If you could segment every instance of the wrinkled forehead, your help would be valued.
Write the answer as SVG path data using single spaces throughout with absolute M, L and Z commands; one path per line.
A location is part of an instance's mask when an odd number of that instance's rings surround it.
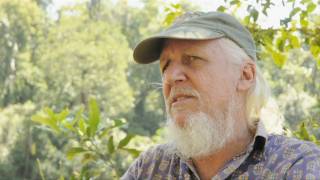
M 171 53 L 173 53 L 180 52 L 180 53 L 184 52 L 203 53 L 210 51 L 214 52 L 215 51 L 219 52 L 221 50 L 220 47 L 221 47 L 218 39 L 204 40 L 194 40 L 176 39 L 166 39 L 163 43 L 162 49 L 160 55 L 160 59 L 161 61 L 161 57 L 165 56 Z

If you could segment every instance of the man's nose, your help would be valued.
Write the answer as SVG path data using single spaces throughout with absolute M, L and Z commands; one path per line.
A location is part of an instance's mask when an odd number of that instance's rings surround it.
M 177 64 L 171 64 L 166 70 L 164 73 L 163 80 L 164 82 L 169 84 L 172 85 L 177 84 L 183 82 L 187 79 L 186 74 L 184 69 L 181 65 Z

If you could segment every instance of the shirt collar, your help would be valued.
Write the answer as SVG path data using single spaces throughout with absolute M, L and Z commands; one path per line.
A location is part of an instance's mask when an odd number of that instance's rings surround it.
M 253 139 L 253 142 L 251 142 L 246 151 L 237 156 L 236 155 L 236 159 L 238 156 L 239 158 L 243 156 L 248 155 L 253 152 L 262 152 L 263 155 L 265 153 L 263 153 L 268 137 L 268 132 L 267 132 L 265 127 L 262 121 L 260 119 L 259 122 L 258 122 L 255 135 Z M 184 157 L 176 152 L 175 154 L 179 157 L 183 159 L 186 162 L 192 162 L 192 160 Z
M 254 141 L 253 148 L 254 151 L 261 151 L 259 152 L 263 151 L 266 143 L 267 142 L 268 134 L 262 121 L 260 120 L 257 125 L 256 133 L 254 137 Z

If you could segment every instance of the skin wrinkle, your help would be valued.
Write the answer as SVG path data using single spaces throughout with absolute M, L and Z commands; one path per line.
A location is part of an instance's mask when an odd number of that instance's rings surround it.
M 232 87 L 230 87 L 230 80 L 225 77 L 215 73 L 210 70 L 205 70 L 209 73 L 198 73 L 194 75 L 197 76 L 197 80 L 201 82 L 208 82 L 208 76 L 215 77 L 220 76 L 221 78 L 215 83 L 215 81 L 207 83 L 206 86 L 208 86 L 207 90 L 202 94 L 205 96 L 201 96 L 202 101 L 199 101 L 202 108 L 205 108 L 204 112 L 210 113 L 210 111 L 212 104 L 216 107 L 218 106 L 225 107 L 226 101 L 229 97 L 230 92 L 224 93 L 220 93 L 218 92 L 226 89 L 230 89 L 234 90 L 237 83 L 232 83 Z M 210 47 L 205 47 L 201 53 L 206 55 L 202 55 L 205 59 L 209 57 L 214 57 L 214 59 L 210 59 L 211 63 L 215 66 L 221 64 L 223 64 L 219 66 L 229 67 L 230 64 L 223 54 L 221 52 L 222 47 L 220 46 L 218 42 L 213 41 L 212 45 Z M 174 48 L 170 48 L 166 53 L 161 53 L 161 60 L 160 64 L 166 64 L 168 60 L 163 60 L 164 58 L 168 58 L 168 54 L 175 53 L 178 51 Z M 218 70 L 218 72 L 229 74 L 234 71 L 235 67 L 231 66 L 232 69 Z M 194 51 L 200 48 L 193 49 L 189 47 L 182 47 L 181 50 L 182 52 L 187 51 L 186 53 Z M 169 94 L 171 85 L 165 79 L 166 74 L 163 75 L 164 82 L 164 86 L 168 87 Z M 218 96 L 215 98 L 211 97 L 217 92 Z M 173 66 L 173 62 L 172 62 L 168 68 L 172 68 L 170 66 Z M 166 103 L 169 107 L 167 97 Z M 164 91 L 164 96 L 166 97 L 165 89 Z M 237 79 L 232 80 L 232 82 L 235 82 Z M 210 88 L 210 92 L 206 91 Z M 204 52 L 207 51 L 207 53 Z
M 198 157 L 208 155 L 219 150 L 228 142 L 235 138 L 234 133 L 242 133 L 237 136 L 245 137 L 248 132 L 247 123 L 244 122 L 240 130 L 235 127 L 236 118 L 241 107 L 237 97 L 239 94 L 236 89 L 240 74 L 240 65 L 232 62 L 233 57 L 226 56 L 225 49 L 221 41 L 208 41 L 196 42 L 182 41 L 174 40 L 175 44 L 171 44 L 171 42 L 167 41 L 161 55 L 160 65 L 162 70 L 165 66 L 165 71 L 162 72 L 163 84 L 163 94 L 165 98 L 170 138 L 172 138 L 173 144 L 180 153 L 187 157 Z M 171 104 L 172 100 L 177 94 L 196 97 L 190 103 L 181 105 L 172 109 Z M 184 54 L 194 55 L 192 52 L 199 50 L 201 47 L 201 51 L 195 55 L 201 54 L 201 60 L 194 60 L 197 62 L 183 62 Z M 242 123 L 236 122 L 238 127 Z M 201 45 L 192 44 L 197 43 Z
M 222 44 L 226 42 L 223 40 L 225 39 L 220 39 L 216 41 L 216 44 L 217 48 L 212 48 L 210 49 L 213 57 L 217 55 L 224 54 L 224 55 L 228 54 L 232 54 L 228 52 L 232 48 L 223 48 L 226 46 Z M 239 65 L 241 65 L 240 63 L 239 56 L 235 56 L 229 57 L 231 56 L 225 56 L 224 59 L 223 59 L 228 66 L 232 64 L 232 65 L 236 65 L 238 71 L 240 74 L 239 69 L 240 71 Z M 209 104 L 210 104 L 209 101 L 205 101 L 209 98 L 202 98 L 202 107 L 206 107 L 205 111 L 203 112 L 211 112 Z M 200 81 L 205 81 L 204 74 L 201 74 L 198 76 Z M 227 86 L 225 85 L 224 84 L 228 81 L 222 81 L 223 85 L 220 85 L 223 86 Z M 175 53 L 176 52 L 174 48 L 173 50 L 172 48 L 171 53 Z M 163 53 L 161 59 L 166 58 L 166 56 L 163 57 Z M 186 48 L 182 50 L 185 51 L 189 50 Z M 191 49 L 191 54 L 193 54 L 193 49 Z M 227 97 L 219 97 L 224 99 Z M 235 86 L 236 84 L 237 83 L 232 84 Z M 237 61 L 234 60 L 236 57 Z M 210 84 L 207 85 L 210 86 Z M 225 53 L 220 53 L 223 52 Z M 197 54 L 199 53 L 194 53 Z M 213 93 L 215 92 L 210 92 Z M 167 42 L 166 44 L 168 44 Z
M 217 54 L 225 54 L 223 55 L 230 54 L 225 51 L 227 51 L 222 44 L 221 40 L 217 40 L 216 43 L 217 48 L 212 48 L 211 51 L 213 54 L 213 56 Z M 227 64 L 225 65 L 230 66 L 232 64 L 238 65 L 240 64 L 231 63 L 230 59 L 234 59 L 233 58 L 229 58 L 229 56 L 225 56 L 221 58 L 220 57 L 220 61 L 221 59 Z M 212 110 L 210 108 L 210 102 L 208 101 L 204 101 L 207 103 L 203 106 L 207 108 L 205 112 L 211 112 Z M 227 79 L 226 81 L 222 81 L 222 84 L 220 84 L 220 88 L 225 89 L 227 89 L 228 86 L 226 85 Z M 203 81 L 205 80 L 203 73 L 202 76 L 199 77 L 200 80 Z M 239 70 L 239 66 L 235 66 L 237 70 L 238 68 Z M 235 87 L 236 85 L 234 82 L 233 86 Z M 210 86 L 211 84 L 209 83 L 208 85 Z M 225 98 L 227 97 L 223 97 L 221 98 Z M 225 53 L 220 53 L 223 52 Z M 227 71 L 226 73 L 228 73 Z

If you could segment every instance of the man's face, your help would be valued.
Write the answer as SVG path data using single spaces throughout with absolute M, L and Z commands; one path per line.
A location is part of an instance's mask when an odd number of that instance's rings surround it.
M 160 57 L 160 68 L 162 73 L 163 83 L 163 91 L 168 115 L 180 126 L 183 127 L 188 117 L 189 116 L 196 113 L 204 113 L 210 116 L 214 116 L 217 110 L 223 112 L 226 110 L 231 97 L 234 97 L 236 90 L 236 85 L 239 78 L 239 69 L 229 60 L 229 56 L 224 54 L 217 40 L 204 40 L 200 41 L 184 40 L 167 40 Z

